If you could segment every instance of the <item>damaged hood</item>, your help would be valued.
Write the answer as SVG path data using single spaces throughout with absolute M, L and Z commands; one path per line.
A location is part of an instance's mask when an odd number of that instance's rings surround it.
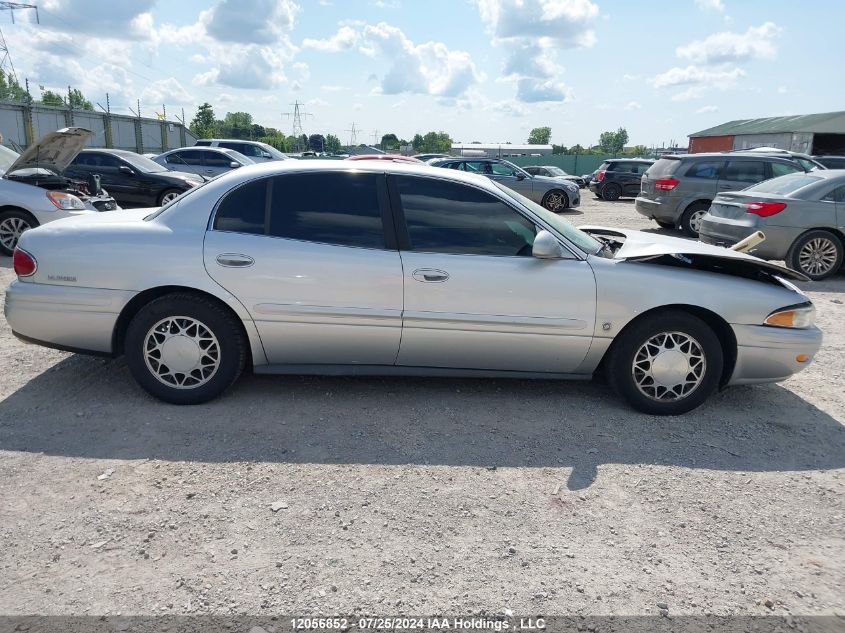
M 681 260 L 705 260 L 711 263 L 715 263 L 722 259 L 725 264 L 729 262 L 742 267 L 757 268 L 775 276 L 798 281 L 809 281 L 807 277 L 801 273 L 780 265 L 775 264 L 747 254 L 721 247 L 676 237 L 640 231 L 596 226 L 583 226 L 579 229 L 591 235 L 625 239 L 623 244 L 616 252 L 613 258 L 640 261 L 658 258 L 664 256 L 671 256 Z
M 93 132 L 84 128 L 74 127 L 65 128 L 47 134 L 36 143 L 28 147 L 7 169 L 5 173 L 11 173 L 18 170 L 39 168 L 50 170 L 57 174 L 61 174 L 65 170 L 84 147 L 86 142 L 93 136 Z

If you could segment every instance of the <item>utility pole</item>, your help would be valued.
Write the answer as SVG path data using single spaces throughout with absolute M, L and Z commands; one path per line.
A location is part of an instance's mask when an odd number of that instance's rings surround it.
M 350 138 L 349 147 L 351 148 L 357 146 L 357 136 L 360 131 L 360 129 L 356 127 L 356 123 L 352 122 L 351 129 L 344 130 L 350 134 Z
M 299 152 L 299 139 L 304 134 L 303 130 L 302 121 L 303 116 L 306 120 L 308 116 L 314 116 L 309 113 L 303 111 L 300 107 L 305 105 L 297 100 L 294 104 L 290 104 L 293 108 L 293 112 L 282 113 L 282 117 L 288 117 L 292 118 L 292 134 L 296 141 L 296 148 Z
M 380 140 L 379 134 L 379 130 L 375 129 L 372 134 L 373 138 L 373 146 L 379 145 L 378 144 Z
M 0 71 L 6 72 L 14 78 L 15 82 L 18 82 L 11 56 L 1 29 L 0 31 Z M 36 23 L 40 24 L 38 9 L 36 5 L 16 2 L 4 1 L 0 1 L 0 11 L 7 10 L 11 13 L 11 23 L 15 25 L 14 10 L 35 9 Z

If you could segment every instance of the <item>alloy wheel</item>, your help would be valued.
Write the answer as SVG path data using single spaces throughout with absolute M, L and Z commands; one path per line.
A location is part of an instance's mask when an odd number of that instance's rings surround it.
M 207 383 L 214 375 L 220 366 L 220 345 L 215 335 L 205 324 L 194 318 L 183 316 L 174 316 L 161 319 L 150 328 L 144 340 L 144 359 L 149 370 L 159 381 L 170 387 L 180 389 L 192 389 Z
M 836 264 L 838 257 L 836 245 L 829 239 L 822 237 L 818 237 L 810 240 L 801 248 L 798 258 L 800 269 L 805 273 L 813 277 L 825 275 L 830 272 Z
M 14 249 L 23 232 L 31 228 L 31 225 L 24 219 L 17 217 L 9 217 L 0 222 L 0 244 L 9 250 Z
M 691 229 L 697 234 L 699 233 L 702 221 L 707 212 L 706 210 L 699 210 L 692 213 L 689 220 L 689 224 Z
M 552 192 L 547 195 L 546 202 L 546 208 L 551 211 L 555 212 L 565 208 L 565 204 L 563 198 L 563 194 L 556 192 Z
M 168 192 L 163 196 L 161 201 L 163 206 L 170 203 L 178 197 L 179 197 L 180 193 L 176 192 Z
M 682 332 L 662 332 L 651 337 L 636 351 L 632 365 L 632 373 L 635 385 L 642 394 L 653 400 L 664 402 L 679 400 L 688 396 L 702 383 L 706 370 L 706 360 L 701 344 L 693 337 Z

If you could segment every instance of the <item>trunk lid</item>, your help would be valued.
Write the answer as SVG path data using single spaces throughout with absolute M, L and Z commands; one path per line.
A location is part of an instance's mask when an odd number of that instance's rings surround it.
M 82 127 L 72 127 L 58 130 L 47 134 L 36 143 L 27 148 L 9 167 L 6 172 L 7 174 L 24 169 L 46 169 L 58 174 L 62 173 L 84 147 L 86 142 L 93 136 L 93 132 Z

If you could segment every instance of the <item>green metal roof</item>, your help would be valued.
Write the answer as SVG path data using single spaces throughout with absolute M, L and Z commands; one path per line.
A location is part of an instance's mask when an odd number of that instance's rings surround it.
M 730 135 L 780 133 L 802 132 L 817 133 L 834 133 L 845 134 L 845 111 L 803 115 L 772 117 L 731 121 L 720 125 L 691 134 L 690 137 L 704 137 Z

